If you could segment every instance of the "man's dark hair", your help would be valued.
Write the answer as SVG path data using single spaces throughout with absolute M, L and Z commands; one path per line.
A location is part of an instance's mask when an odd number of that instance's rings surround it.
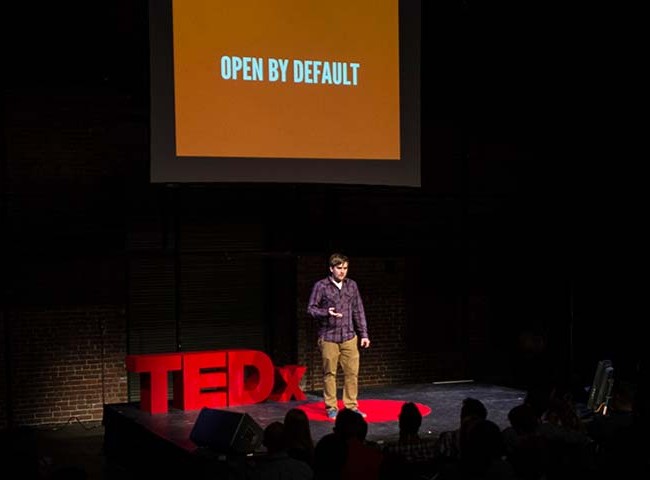
M 333 253 L 329 258 L 329 266 L 332 267 L 343 264 L 344 263 L 349 263 L 349 260 L 347 256 L 343 254 L 339 253 Z

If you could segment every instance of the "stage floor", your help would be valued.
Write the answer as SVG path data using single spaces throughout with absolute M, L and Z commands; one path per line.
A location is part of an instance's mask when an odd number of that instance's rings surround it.
M 398 438 L 398 423 L 396 414 L 394 420 L 380 421 L 373 420 L 373 413 L 382 400 L 397 402 L 411 401 L 429 408 L 431 413 L 423 417 L 420 435 L 437 437 L 440 432 L 457 428 L 462 400 L 467 397 L 477 398 L 484 403 L 488 411 L 488 418 L 503 428 L 509 425 L 507 415 L 510 409 L 523 402 L 525 392 L 508 387 L 469 382 L 461 383 L 403 385 L 387 387 L 366 387 L 360 390 L 359 408 L 368 414 L 368 430 L 367 439 L 381 444 Z M 170 408 L 168 413 L 154 415 L 141 411 L 137 403 L 105 405 L 104 411 L 105 447 L 111 458 L 119 460 L 128 455 L 130 465 L 140 462 L 151 467 L 153 461 L 162 466 L 163 471 L 169 471 L 160 460 L 165 460 L 187 473 L 186 467 L 200 457 L 205 462 L 205 448 L 201 449 L 189 438 L 200 411 L 183 411 Z M 320 392 L 308 393 L 305 401 L 277 402 L 267 401 L 259 404 L 217 409 L 248 415 L 263 429 L 272 422 L 283 420 L 285 414 L 290 408 L 322 403 Z M 318 421 L 311 419 L 312 436 L 315 442 L 333 430 L 333 421 Z M 217 457 L 222 461 L 227 461 L 224 455 L 213 455 L 209 461 L 214 461 Z M 261 445 L 256 451 L 264 451 Z

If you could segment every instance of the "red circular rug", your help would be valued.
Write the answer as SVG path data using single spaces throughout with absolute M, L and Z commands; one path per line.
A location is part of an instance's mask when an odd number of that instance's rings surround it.
M 399 414 L 405 401 L 401 400 L 380 400 L 370 399 L 368 400 L 359 400 L 358 405 L 359 410 L 367 414 L 366 421 L 369 423 L 377 422 L 398 421 Z M 324 401 L 319 401 L 301 405 L 297 407 L 305 411 L 309 419 L 315 421 L 324 421 L 333 422 L 327 417 Z M 415 403 L 423 417 L 431 414 L 431 408 L 419 403 Z M 344 408 L 342 401 L 339 401 L 339 410 Z

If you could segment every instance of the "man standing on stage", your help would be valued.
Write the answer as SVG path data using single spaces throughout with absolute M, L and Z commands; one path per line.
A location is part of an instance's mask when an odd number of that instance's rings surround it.
M 335 420 L 338 412 L 337 387 L 336 375 L 339 361 L 344 375 L 343 404 L 346 408 L 357 412 L 366 418 L 366 413 L 359 411 L 357 398 L 358 390 L 359 353 L 357 341 L 362 348 L 368 348 L 370 344 L 363 304 L 356 282 L 347 277 L 349 262 L 348 256 L 335 252 L 329 259 L 330 276 L 316 282 L 312 290 L 307 309 L 308 313 L 318 322 L 318 345 L 322 355 L 323 377 L 323 393 L 328 419 Z

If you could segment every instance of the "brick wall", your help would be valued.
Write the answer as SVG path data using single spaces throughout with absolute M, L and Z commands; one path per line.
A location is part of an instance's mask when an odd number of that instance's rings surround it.
M 465 379 L 468 374 L 464 350 L 452 346 L 453 340 L 445 341 L 441 336 L 450 335 L 441 328 L 438 337 L 432 336 L 430 343 L 419 344 L 413 340 L 418 334 L 435 335 L 436 329 L 422 327 L 427 323 L 438 324 L 453 323 L 459 319 L 446 316 L 436 317 L 436 311 L 431 309 L 430 313 L 434 318 L 420 318 L 413 322 L 408 322 L 410 305 L 414 300 L 408 289 L 409 282 L 406 276 L 410 259 L 405 258 L 353 257 L 350 264 L 349 276 L 357 281 L 364 301 L 372 348 L 362 351 L 359 381 L 361 386 L 419 383 L 447 380 Z M 314 391 L 322 388 L 319 350 L 316 346 L 316 332 L 314 323 L 305 311 L 313 283 L 328 273 L 322 257 L 304 256 L 298 260 L 298 361 L 309 369 L 303 378 L 302 389 Z M 342 387 L 342 375 L 336 379 Z
M 5 92 L 6 116 L 5 138 L 7 154 L 2 166 L 2 259 L 3 281 L 0 302 L 0 358 L 2 369 L 0 384 L 0 428 L 11 426 L 59 424 L 71 421 L 101 421 L 103 404 L 126 401 L 127 396 L 124 357 L 126 353 L 126 323 L 124 311 L 124 224 L 123 191 L 133 179 L 138 168 L 134 158 L 142 158 L 138 145 L 145 149 L 146 123 L 139 117 L 132 98 L 102 89 L 72 88 L 68 90 L 20 89 Z
M 2 351 L 9 366 L 5 394 L 2 400 L 11 399 L 12 421 L 15 425 L 37 425 L 58 424 L 73 421 L 102 421 L 103 404 L 121 402 L 126 400 L 126 373 L 124 367 L 126 332 L 123 312 L 111 306 L 93 306 L 73 309 L 27 309 L 10 311 L 3 319 L 4 341 L 10 351 Z M 4 402 L 0 421 L 5 427 L 8 420 L 6 408 L 10 406 Z

